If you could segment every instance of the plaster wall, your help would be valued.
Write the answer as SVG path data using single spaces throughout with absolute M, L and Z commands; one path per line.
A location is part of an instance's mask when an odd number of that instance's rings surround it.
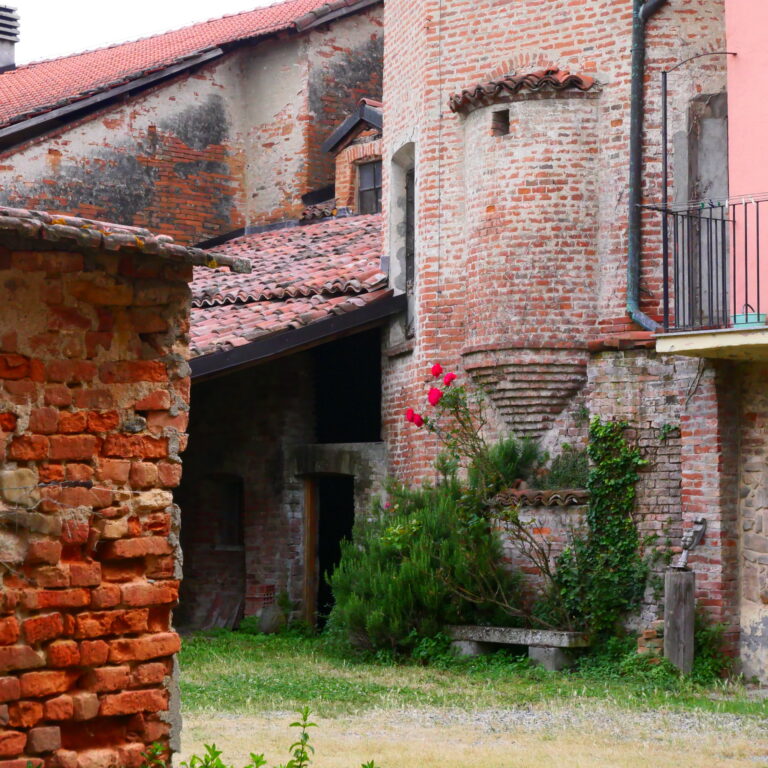
M 727 56 L 728 76 L 728 105 L 729 117 L 728 126 L 730 195 L 735 196 L 760 194 L 765 191 L 768 174 L 768 160 L 761 150 L 768 127 L 768 100 L 759 97 L 751 85 L 753 73 L 763 71 L 768 64 L 768 49 L 765 44 L 765 30 L 768 23 L 768 5 L 747 0 L 726 0 L 725 9 L 727 40 L 727 50 L 735 52 L 736 56 Z

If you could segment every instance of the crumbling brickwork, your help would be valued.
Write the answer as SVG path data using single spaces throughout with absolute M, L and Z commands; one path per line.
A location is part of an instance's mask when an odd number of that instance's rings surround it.
M 180 452 L 184 449 L 190 384 L 187 363 L 190 265 L 180 260 L 187 249 L 176 249 L 140 230 L 106 233 L 109 227 L 76 220 L 61 221 L 2 209 L 0 219 L 18 223 L 17 232 L 0 232 L 0 751 L 1 768 L 25 768 L 29 764 L 72 768 L 140 765 L 146 745 L 157 741 L 169 747 L 174 705 L 173 659 L 180 641 L 170 625 L 181 576 L 178 546 L 179 511 L 171 495 L 181 476 Z

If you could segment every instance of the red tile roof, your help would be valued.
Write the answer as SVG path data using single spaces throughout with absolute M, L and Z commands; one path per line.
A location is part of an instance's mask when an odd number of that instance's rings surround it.
M 165 33 L 92 51 L 22 66 L 0 75 L 0 127 L 14 123 L 43 112 L 69 104 L 181 62 L 197 54 L 224 44 L 267 35 L 284 30 L 302 30 L 325 15 L 338 14 L 342 8 L 361 5 L 360 0 L 335 0 L 329 3 L 322 0 L 288 0 L 277 4 L 196 24 Z
M 251 260 L 252 271 L 250 275 L 235 274 L 227 270 L 197 270 L 193 284 L 192 351 L 195 357 L 210 354 L 246 344 L 266 334 L 297 328 L 361 307 L 390 295 L 386 275 L 380 271 L 382 235 L 380 214 L 326 220 L 313 224 L 247 235 L 217 246 L 215 252 Z
M 196 265 L 223 266 L 235 273 L 250 272 L 251 266 L 249 261 L 236 255 L 229 256 L 218 251 L 208 251 L 176 244 L 170 236 L 156 235 L 141 227 L 128 226 L 75 217 L 1 206 L 0 211 L 0 235 L 6 233 L 31 239 L 39 239 L 54 244 L 59 242 L 114 252 L 129 251 L 154 255 L 164 259 Z
M 529 73 L 518 75 L 510 75 L 471 87 L 451 96 L 449 100 L 450 109 L 454 112 L 468 112 L 480 106 L 485 106 L 513 95 L 524 89 L 535 91 L 550 89 L 561 90 L 573 88 L 583 91 L 589 90 L 596 84 L 594 78 L 575 74 L 559 69 L 543 69 Z

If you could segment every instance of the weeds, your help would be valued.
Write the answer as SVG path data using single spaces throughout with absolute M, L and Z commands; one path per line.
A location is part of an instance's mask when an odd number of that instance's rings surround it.
M 306 706 L 299 711 L 300 719 L 290 724 L 291 728 L 299 729 L 299 734 L 289 748 L 291 756 L 289 761 L 273 768 L 308 768 L 312 762 L 315 751 L 310 739 L 309 729 L 318 725 L 310 720 L 310 708 Z M 215 744 L 206 744 L 204 755 L 193 755 L 189 760 L 181 763 L 181 768 L 234 768 L 221 760 L 223 752 L 217 748 Z M 156 743 L 151 745 L 143 755 L 144 761 L 141 768 L 165 768 L 167 762 L 163 759 L 164 751 L 162 745 Z M 269 764 L 263 754 L 250 753 L 250 761 L 242 768 L 264 768 Z M 377 768 L 372 760 L 363 764 L 360 768 Z

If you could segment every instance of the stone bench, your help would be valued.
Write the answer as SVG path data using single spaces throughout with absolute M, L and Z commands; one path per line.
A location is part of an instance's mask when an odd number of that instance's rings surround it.
M 528 647 L 528 657 L 548 670 L 558 671 L 572 664 L 571 649 L 588 647 L 591 643 L 585 633 L 537 629 L 525 629 L 479 626 L 449 626 L 445 629 L 452 641 L 452 647 L 457 654 L 468 656 L 482 655 L 497 650 L 499 646 L 515 645 Z

